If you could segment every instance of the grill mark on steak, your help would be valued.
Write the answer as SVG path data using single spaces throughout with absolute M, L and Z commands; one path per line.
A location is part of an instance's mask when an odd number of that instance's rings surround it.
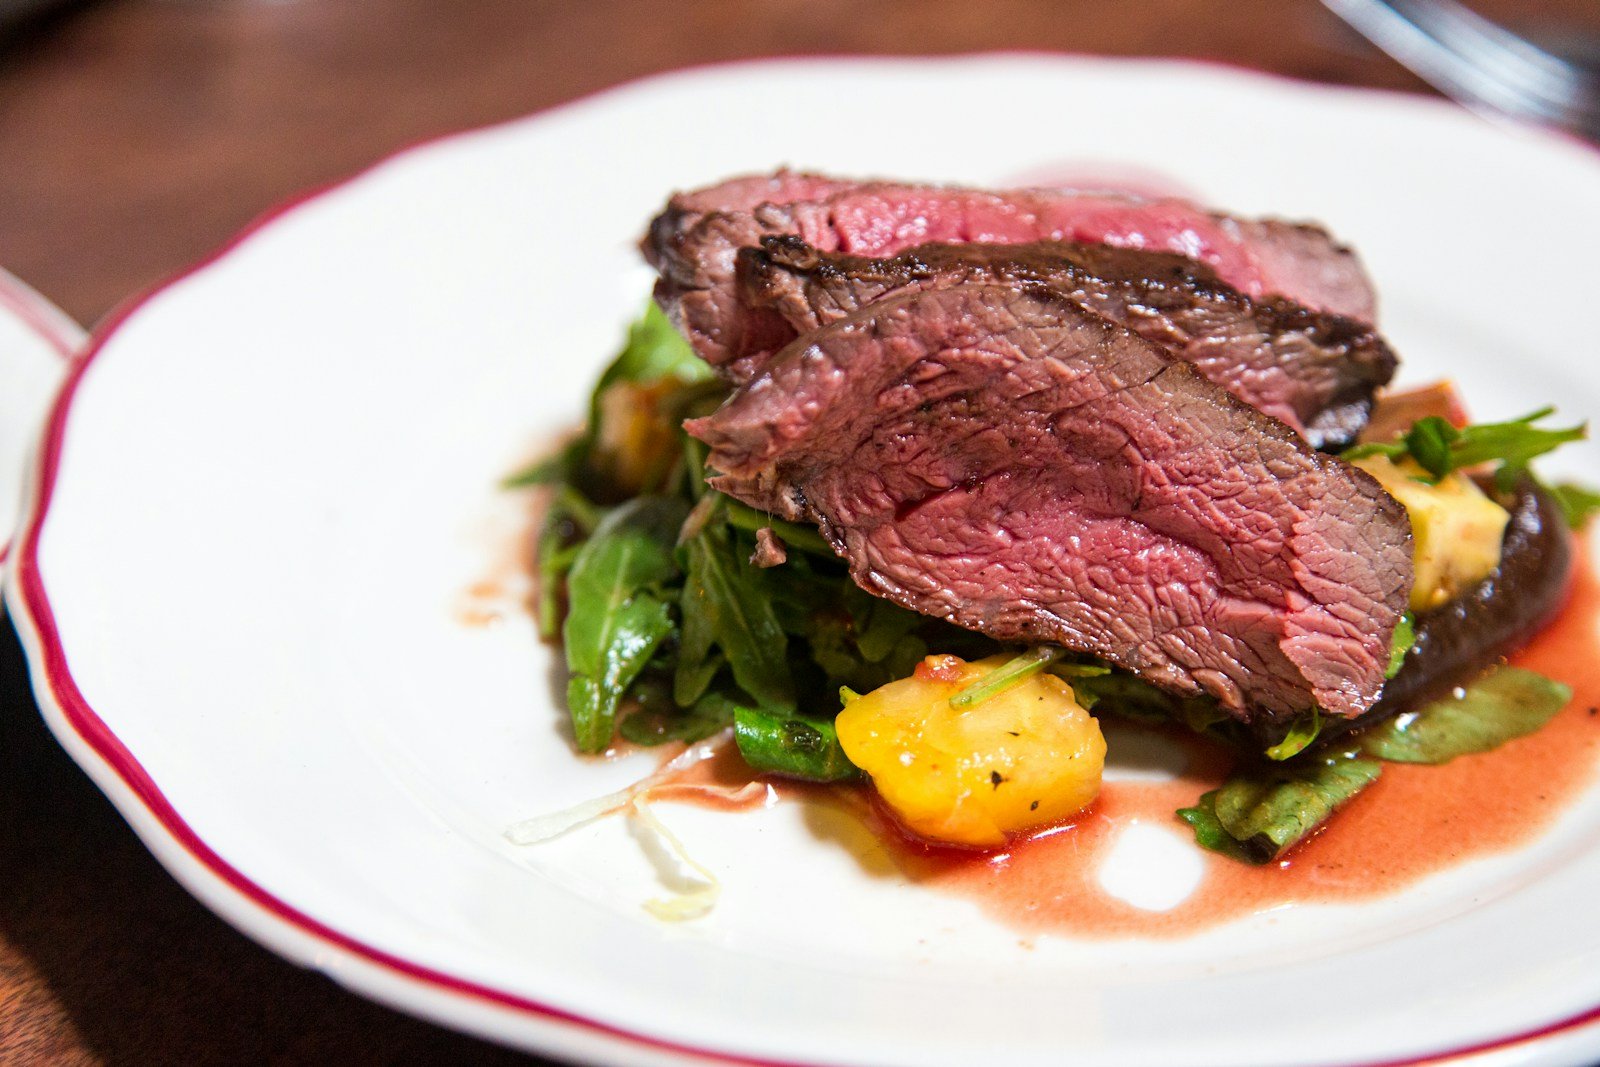
M 1377 701 L 1393 632 L 1412 580 L 1410 529 L 1404 510 L 1365 473 L 1312 450 L 1286 427 L 1249 407 L 1154 346 L 1045 289 L 971 284 L 886 298 L 786 347 L 712 416 L 686 425 L 709 445 L 718 489 L 796 521 L 815 521 L 863 588 L 915 610 L 1008 641 L 1048 642 L 1099 655 L 1177 693 L 1211 692 L 1240 720 L 1287 718 L 1315 706 L 1334 716 L 1358 716 Z
M 923 245 L 887 259 L 817 251 L 795 236 L 763 238 L 761 247 L 740 249 L 735 265 L 741 308 L 762 316 L 775 312 L 789 328 L 787 341 L 892 293 L 978 281 L 1035 282 L 1048 285 L 1085 308 L 1126 327 L 1198 367 L 1203 374 L 1245 401 L 1302 433 L 1316 448 L 1335 449 L 1350 443 L 1368 419 L 1375 390 L 1389 382 L 1397 364 L 1394 354 L 1369 326 L 1341 316 L 1309 310 L 1280 297 L 1252 300 L 1197 262 L 1175 254 L 1062 242 L 1002 246 L 969 244 Z M 769 352 L 739 352 L 729 369 L 737 381 L 754 376 Z M 741 337 L 772 339 L 778 331 L 769 325 L 761 330 L 734 330 Z
M 1172 251 L 1201 260 L 1248 296 L 1278 293 L 1307 305 L 1371 322 L 1374 310 L 1373 292 L 1356 257 L 1319 227 L 1273 220 L 1243 220 L 1204 211 L 1181 200 L 1149 200 L 1114 194 L 1027 189 L 994 192 L 956 187 L 854 181 L 780 171 L 772 176 L 745 177 L 676 195 L 652 223 L 641 247 L 647 260 L 660 271 L 655 296 L 702 356 L 715 366 L 728 362 L 736 352 L 775 348 L 762 331 L 774 326 L 773 319 L 739 314 L 733 278 L 737 249 L 757 245 L 763 236 L 797 235 L 816 248 L 867 255 L 891 255 L 923 243 L 1023 243 L 1041 240 L 1068 240 Z

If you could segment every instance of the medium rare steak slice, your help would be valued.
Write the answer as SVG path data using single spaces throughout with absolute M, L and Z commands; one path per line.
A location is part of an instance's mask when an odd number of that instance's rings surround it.
M 1404 509 L 1363 472 L 1310 448 L 1287 428 L 1236 400 L 1185 363 L 1048 289 L 974 283 L 885 299 L 797 340 L 714 414 L 687 424 L 709 446 L 715 486 L 756 507 L 820 526 L 864 590 L 1007 641 L 1052 642 L 1103 657 L 1175 692 L 1210 692 L 1240 720 L 1280 719 L 1312 708 L 1349 718 L 1373 706 L 1383 686 L 1391 638 L 1412 584 L 1411 535 Z
M 1307 309 L 1277 296 L 1254 301 L 1193 260 L 1175 254 L 1060 242 L 1005 246 L 973 244 L 923 245 L 888 259 L 819 252 L 795 237 L 768 237 L 760 247 L 740 250 L 736 271 L 743 303 L 749 313 L 776 312 L 799 336 L 897 291 L 948 287 L 972 281 L 1040 282 L 1197 366 L 1202 374 L 1253 406 L 1287 423 L 1320 449 L 1348 445 L 1366 423 L 1376 389 L 1390 382 L 1396 366 L 1395 356 L 1370 327 L 1344 317 Z M 742 355 L 740 379 L 754 375 L 765 354 Z
M 740 316 L 732 280 L 737 249 L 758 244 L 761 237 L 792 234 L 823 250 L 885 257 L 925 243 L 1024 243 L 1045 240 L 1065 240 L 1176 252 L 1204 262 L 1246 295 L 1281 294 L 1305 305 L 1371 321 L 1374 294 L 1356 258 L 1319 228 L 1268 220 L 1243 220 L 1207 212 L 1187 202 L 1039 189 L 994 192 L 954 187 L 854 181 L 780 171 L 772 176 L 744 177 L 674 196 L 641 243 L 646 259 L 661 272 L 655 296 L 706 360 L 716 366 L 728 362 L 734 353 L 768 349 L 760 317 Z M 727 332 L 753 329 L 753 337 Z

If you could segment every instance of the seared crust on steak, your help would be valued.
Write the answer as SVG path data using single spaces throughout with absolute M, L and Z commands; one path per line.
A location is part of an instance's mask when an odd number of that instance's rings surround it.
M 1341 316 L 1310 310 L 1278 296 L 1253 300 L 1195 261 L 1176 254 L 1063 242 L 1010 245 L 965 244 L 923 245 L 887 259 L 822 252 L 791 236 L 763 238 L 761 247 L 739 250 L 736 271 L 742 307 L 763 318 L 763 328 L 736 331 L 744 337 L 778 338 L 768 316 L 775 311 L 797 337 L 893 293 L 980 281 L 1044 283 L 1092 312 L 1123 325 L 1182 359 L 1247 403 L 1293 427 L 1318 448 L 1335 449 L 1351 443 L 1371 412 L 1374 392 L 1393 378 L 1396 356 L 1370 326 Z M 767 352 L 740 353 L 734 377 L 742 381 L 757 372 Z

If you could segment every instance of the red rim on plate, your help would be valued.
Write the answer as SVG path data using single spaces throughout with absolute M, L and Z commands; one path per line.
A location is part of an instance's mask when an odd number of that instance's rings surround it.
M 97 326 L 80 359 L 74 362 L 50 412 L 11 572 L 20 615 L 34 635 L 29 650 L 36 692 L 57 708 L 62 720 L 139 805 L 125 817 L 143 817 L 163 838 L 153 842 L 136 823 L 135 827 L 166 867 L 192 890 L 196 888 L 158 845 L 175 845 L 232 894 L 270 915 L 284 932 L 306 937 L 431 991 L 457 995 L 533 1018 L 559 1029 L 702 1062 L 802 1067 L 801 1062 L 741 1056 L 659 1038 L 445 973 L 395 955 L 332 928 L 277 897 L 227 862 L 191 828 L 136 758 L 87 702 L 72 675 L 39 565 L 38 546 L 53 494 L 73 399 L 85 372 L 121 328 L 150 300 L 227 256 L 259 231 L 301 207 L 346 186 L 401 156 L 475 132 L 468 131 L 418 141 L 349 177 L 297 196 L 262 215 L 217 251 L 124 304 Z M 1566 1034 L 1600 1021 L 1600 1004 L 1535 1028 L 1416 1057 L 1366 1062 L 1369 1067 L 1409 1067 L 1444 1063 Z M 538 112 L 543 116 L 651 81 L 712 69 L 767 65 L 773 61 L 751 60 L 644 77 Z M 1279 81 L 1295 81 L 1219 61 L 1166 61 L 1225 69 L 1234 75 Z M 222 915 L 243 933 L 275 950 L 290 951 L 224 911 Z M 1321 87 L 1332 91 L 1402 96 L 1424 106 L 1453 107 L 1427 98 L 1374 90 Z M 1066 53 L 1004 52 L 965 58 L 1022 56 L 1083 59 Z M 0 283 L 0 303 L 13 308 L 17 296 Z M 851 56 L 807 60 L 812 63 L 843 59 L 866 61 L 891 57 Z M 391 1004 L 416 1014 L 427 1014 L 412 1003 L 390 999 Z M 476 1029 L 490 1039 L 507 1040 L 507 1035 Z M 75 346 L 59 344 L 63 356 L 71 356 Z M 383 997 L 377 990 L 356 988 L 361 994 Z M 43 301 L 29 293 L 35 311 Z
M 10 312 L 42 339 L 64 360 L 70 359 L 82 348 L 86 335 L 79 326 L 37 292 L 10 274 L 0 270 L 0 308 Z

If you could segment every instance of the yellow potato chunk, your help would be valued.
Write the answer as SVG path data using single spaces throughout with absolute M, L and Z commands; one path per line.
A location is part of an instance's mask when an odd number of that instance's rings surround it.
M 837 736 L 847 756 L 868 774 L 885 802 L 912 833 L 931 840 L 975 847 L 999 847 L 1013 834 L 1059 822 L 1091 804 L 1100 789 L 1106 746 L 1097 722 L 1078 705 L 1068 684 L 1053 676 L 1038 673 L 1004 691 L 962 708 L 952 706 L 950 698 L 1008 659 L 1004 655 L 970 663 L 953 656 L 929 656 L 909 678 L 900 679 L 851 701 L 836 718 Z
M 1385 456 L 1375 455 L 1355 461 L 1406 508 L 1414 534 L 1415 583 L 1410 594 L 1410 608 L 1419 613 L 1441 606 L 1494 571 L 1500 563 L 1503 538 L 1510 513 L 1485 495 L 1471 479 L 1455 471 L 1435 485 L 1427 483 L 1422 469 L 1408 459 L 1397 464 Z
M 593 461 L 605 477 L 625 493 L 637 493 L 657 484 L 677 455 L 679 430 L 675 422 L 664 417 L 660 409 L 661 401 L 678 383 L 671 378 L 660 382 L 645 384 L 617 382 L 605 389 L 599 397 L 599 423 Z

